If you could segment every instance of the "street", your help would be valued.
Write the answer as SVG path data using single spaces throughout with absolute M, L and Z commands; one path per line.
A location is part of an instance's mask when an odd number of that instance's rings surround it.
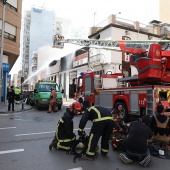
M 81 169 L 86 170 L 123 170 L 144 169 L 136 161 L 134 164 L 128 165 L 124 164 L 119 158 L 119 152 L 113 151 L 111 147 L 110 148 L 109 153 L 107 157 L 102 157 L 100 153 L 100 148 L 96 154 L 96 158 L 92 161 L 80 160 L 78 158 L 75 164 L 73 161 L 74 156 L 66 154 L 66 151 L 55 150 L 49 151 L 48 147 L 52 140 L 54 136 L 56 125 L 59 119 L 63 114 L 67 106 L 65 104 L 61 110 L 56 113 L 49 114 L 45 109 L 40 111 L 35 108 L 31 110 L 19 113 L 12 114 L 0 115 L 0 170 L 66 170 L 70 169 L 81 170 Z M 169 160 L 152 157 L 152 163 L 145 169 L 161 170 L 159 169 L 169 170 Z M 82 115 L 77 115 L 74 119 L 74 130 L 77 135 L 77 132 L 79 121 Z M 90 120 L 86 125 L 85 130 L 88 134 L 90 130 L 91 126 Z M 100 141 L 98 146 L 100 147 Z

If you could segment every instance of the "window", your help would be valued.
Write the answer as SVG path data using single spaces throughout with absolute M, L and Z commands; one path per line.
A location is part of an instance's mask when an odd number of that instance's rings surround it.
M 7 0 L 6 6 L 7 5 L 8 6 L 15 11 L 17 11 L 17 0 Z

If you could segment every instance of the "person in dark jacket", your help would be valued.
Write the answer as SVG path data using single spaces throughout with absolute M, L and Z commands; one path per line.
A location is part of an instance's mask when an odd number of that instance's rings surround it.
M 64 114 L 60 119 L 57 125 L 55 135 L 53 140 L 49 147 L 49 148 L 51 151 L 53 147 L 57 149 L 68 150 L 66 151 L 70 150 L 70 149 L 72 145 L 76 139 L 76 136 L 73 131 L 73 119 L 75 114 L 77 114 L 77 112 L 81 111 L 81 104 L 78 102 L 74 102 L 67 108 L 65 113 Z
M 128 164 L 133 163 L 133 159 L 136 157 L 140 159 L 140 160 L 139 164 L 145 167 L 149 164 L 151 160 L 151 156 L 149 150 L 147 146 L 149 138 L 150 140 L 153 134 L 151 129 L 149 126 L 151 122 L 151 118 L 147 115 L 146 115 L 137 121 L 132 122 L 128 128 L 127 132 L 126 147 L 126 151 L 125 153 L 121 153 L 119 156 L 124 163 Z
M 160 105 L 157 105 L 156 109 L 157 113 L 157 115 L 153 115 L 152 118 L 151 126 L 150 126 L 153 131 L 154 134 L 151 140 L 151 142 L 162 142 L 167 144 L 167 146 L 170 145 L 170 136 L 169 138 L 170 132 L 170 121 L 169 117 L 165 116 L 164 113 L 164 106 L 162 104 L 158 104 Z
M 14 103 L 15 97 L 14 86 L 10 86 L 12 87 L 8 90 L 7 96 L 8 102 L 8 111 L 10 111 L 11 110 L 11 106 L 12 104 L 12 111 L 14 111 Z
M 90 133 L 89 137 L 88 146 L 87 151 L 86 149 L 86 154 L 82 156 L 82 159 L 89 160 L 93 160 L 95 153 L 96 148 L 98 143 L 99 138 L 102 136 L 101 141 L 101 151 L 102 155 L 107 155 L 107 154 L 109 150 L 109 140 L 110 136 L 112 133 L 113 128 L 115 124 L 114 123 L 112 115 L 110 110 L 104 107 L 100 106 L 92 106 L 85 111 L 81 119 L 79 124 L 78 135 L 81 136 L 83 132 L 85 126 L 88 120 L 91 120 L 93 123 Z

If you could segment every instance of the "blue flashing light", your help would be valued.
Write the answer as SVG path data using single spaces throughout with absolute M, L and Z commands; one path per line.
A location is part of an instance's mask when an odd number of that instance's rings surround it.
M 85 72 L 81 72 L 78 74 L 82 76 L 84 73 Z

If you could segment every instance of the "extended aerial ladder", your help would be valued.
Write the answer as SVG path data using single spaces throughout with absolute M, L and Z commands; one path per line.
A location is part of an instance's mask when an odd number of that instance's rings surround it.
M 130 82 L 132 86 L 133 84 L 137 84 L 148 82 L 160 82 L 160 83 L 164 82 L 169 83 L 170 81 L 170 70 L 169 72 L 170 66 L 170 41 L 168 40 L 149 40 L 145 41 L 125 40 L 120 40 L 114 41 L 110 40 L 106 40 L 84 39 L 66 39 L 65 40 L 63 36 L 55 36 L 53 42 L 53 47 L 58 48 L 63 48 L 65 43 L 75 44 L 81 46 L 86 46 L 92 48 L 100 48 L 108 50 L 112 50 L 116 51 L 125 52 L 129 54 L 130 58 L 129 64 L 134 66 L 136 67 L 138 71 L 138 75 L 130 77 L 125 77 L 118 80 L 118 81 L 123 82 Z

